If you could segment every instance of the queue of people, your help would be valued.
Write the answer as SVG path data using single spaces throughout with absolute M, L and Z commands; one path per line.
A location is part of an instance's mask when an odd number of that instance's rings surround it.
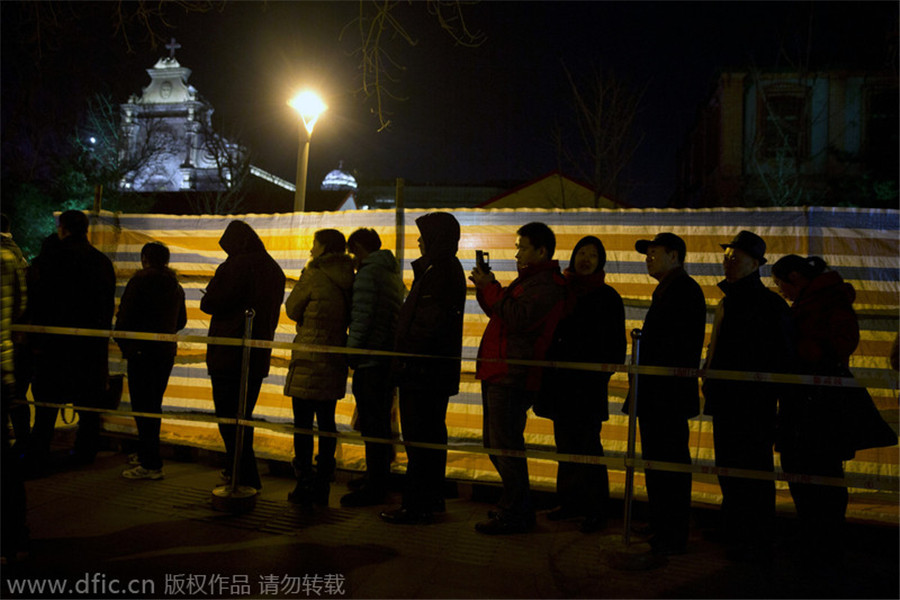
M 242 338 L 248 311 L 252 311 L 252 339 L 273 341 L 282 303 L 296 326 L 296 344 L 348 348 L 342 352 L 293 349 L 283 394 L 291 398 L 295 428 L 293 464 L 297 481 L 289 502 L 327 507 L 336 465 L 336 402 L 345 396 L 350 369 L 359 430 L 365 438 L 366 472 L 339 501 L 346 508 L 385 504 L 392 457 L 391 410 L 398 387 L 401 428 L 409 462 L 401 506 L 379 513 L 390 524 L 429 523 L 444 510 L 448 399 L 459 392 L 466 280 L 458 257 L 460 226 L 453 214 L 437 212 L 418 217 L 420 257 L 412 262 L 414 281 L 407 295 L 398 263 L 373 229 L 360 228 L 347 238 L 334 228 L 315 231 L 308 263 L 285 301 L 285 275 L 248 223 L 232 220 L 218 243 L 227 255 L 204 291 L 199 308 L 210 316 L 210 337 Z M 557 239 L 546 223 L 531 222 L 516 231 L 516 278 L 504 287 L 487 264 L 478 263 L 469 275 L 488 322 L 479 346 L 476 377 L 481 383 L 484 445 L 503 485 L 499 502 L 474 529 L 486 535 L 524 533 L 536 526 L 524 436 L 529 411 L 552 420 L 558 453 L 603 458 L 602 424 L 609 419 L 608 385 L 612 372 L 521 364 L 528 361 L 622 364 L 626 354 L 625 309 L 621 296 L 605 281 L 607 253 L 601 239 L 588 235 L 577 242 L 564 272 L 553 258 Z M 704 365 L 709 370 L 849 376 L 849 358 L 860 340 L 851 287 L 819 257 L 784 256 L 771 269 L 783 299 L 763 285 L 759 268 L 767 262 L 765 240 L 742 230 L 723 247 L 723 297 L 715 309 Z M 870 411 L 849 428 L 835 416 L 863 410 L 833 388 L 704 378 L 702 413 L 712 416 L 716 466 L 774 472 L 774 446 L 786 471 L 803 475 L 843 477 L 842 463 L 858 449 L 896 443 Z M 86 215 L 66 210 L 25 277 L 9 278 L 25 268 L 4 244 L 3 399 L 16 397 L 10 322 L 21 315 L 27 282 L 29 322 L 42 325 L 109 330 L 113 319 L 115 277 L 110 260 L 88 243 Z M 686 271 L 686 241 L 669 231 L 635 243 L 656 286 L 643 325 L 639 365 L 688 369 L 700 368 L 708 312 L 702 289 Z M 672 375 L 638 375 L 623 410 L 635 401 L 643 460 L 691 465 L 691 419 L 702 411 L 698 379 Z M 107 373 L 107 344 L 104 338 L 35 335 L 32 387 L 36 400 L 98 407 Z M 114 329 L 172 335 L 186 326 L 185 296 L 162 243 L 144 245 L 140 270 L 127 282 Z M 732 558 L 765 561 L 771 554 L 775 508 L 775 480 L 722 475 L 721 525 L 709 537 L 725 543 Z M 692 481 L 690 470 L 646 469 L 650 546 L 656 554 L 679 554 L 687 551 Z M 585 534 L 603 529 L 609 513 L 609 476 L 604 463 L 559 461 L 556 508 L 546 515 L 549 520 L 580 519 Z M 134 411 L 159 414 L 175 355 L 175 343 L 116 338 L 128 365 L 128 381 Z M 835 551 L 847 503 L 846 487 L 791 482 L 790 489 L 801 519 L 815 539 Z M 206 359 L 217 417 L 234 418 L 241 393 L 242 346 L 208 344 Z M 235 425 L 219 424 L 228 459 L 223 477 L 260 490 L 251 427 L 244 427 L 243 450 L 235 463 Z M 126 479 L 162 479 L 158 418 L 136 417 L 140 448 Z M 49 448 L 58 409 L 38 406 L 26 456 L 30 468 L 40 468 Z M 244 419 L 251 417 L 270 363 L 271 348 L 251 348 Z M 80 463 L 93 461 L 99 433 L 99 413 L 82 411 L 74 456 Z M 314 458 L 313 421 L 320 433 Z

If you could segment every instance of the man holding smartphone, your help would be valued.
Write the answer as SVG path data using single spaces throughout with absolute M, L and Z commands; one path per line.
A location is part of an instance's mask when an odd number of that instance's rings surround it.
M 540 386 L 541 371 L 539 367 L 509 364 L 506 360 L 542 360 L 552 339 L 552 335 L 564 309 L 564 283 L 557 261 L 552 259 L 556 241 L 552 230 L 544 223 L 532 222 L 517 230 L 516 253 L 518 276 L 508 287 L 501 286 L 491 271 L 477 265 L 470 276 L 476 288 L 478 302 L 490 319 L 480 343 L 476 376 L 482 383 L 484 446 L 488 448 L 525 451 L 524 433 L 528 411 Z M 497 511 L 489 511 L 487 521 L 476 523 L 476 531 L 485 534 L 510 534 L 530 531 L 535 525 L 535 513 L 531 498 L 527 463 L 525 457 L 491 454 L 490 458 L 502 479 L 503 491 Z

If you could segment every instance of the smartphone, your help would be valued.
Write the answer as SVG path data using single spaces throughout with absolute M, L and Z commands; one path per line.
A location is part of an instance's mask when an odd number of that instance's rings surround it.
M 481 250 L 476 250 L 476 266 L 485 273 L 491 270 L 490 263 L 490 257 L 489 253 Z

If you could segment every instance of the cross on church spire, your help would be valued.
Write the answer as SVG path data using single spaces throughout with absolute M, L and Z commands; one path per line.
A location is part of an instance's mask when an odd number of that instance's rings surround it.
M 180 49 L 182 46 L 176 42 L 174 36 L 169 43 L 164 46 L 170 51 L 170 59 L 174 59 L 175 51 L 176 49 Z

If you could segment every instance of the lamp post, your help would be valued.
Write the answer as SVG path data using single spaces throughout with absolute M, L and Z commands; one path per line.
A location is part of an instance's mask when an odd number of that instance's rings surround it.
M 309 91 L 303 91 L 287 102 L 289 105 L 297 111 L 304 125 L 299 131 L 299 140 L 294 211 L 302 213 L 305 209 L 305 198 L 309 149 L 309 145 L 314 125 L 321 114 L 327 109 L 327 105 L 314 93 Z

